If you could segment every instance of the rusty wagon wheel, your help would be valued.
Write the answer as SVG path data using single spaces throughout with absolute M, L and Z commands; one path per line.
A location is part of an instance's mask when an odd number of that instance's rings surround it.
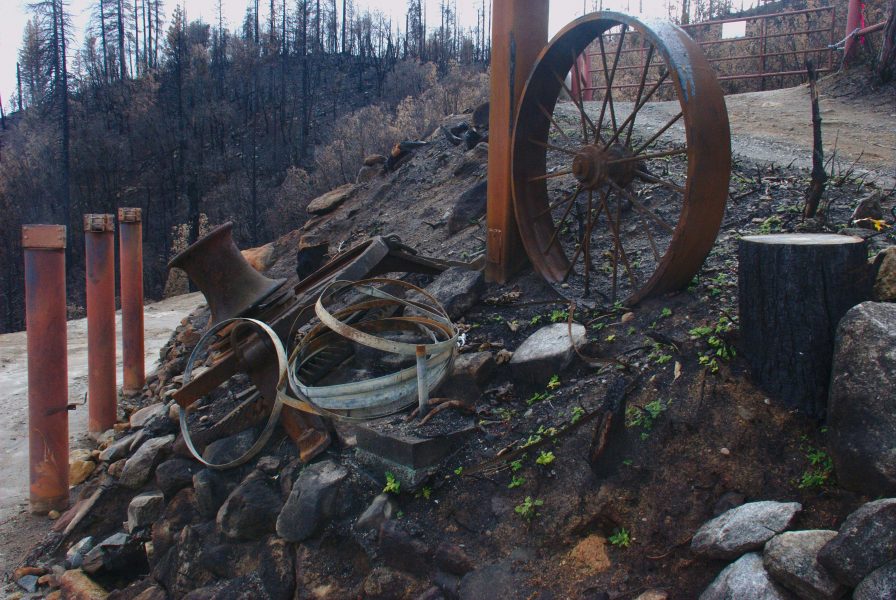
M 512 144 L 512 181 L 515 212 L 526 251 L 536 270 L 565 296 L 591 305 L 621 301 L 631 305 L 647 297 L 682 288 L 693 278 L 713 245 L 725 210 L 731 164 L 729 124 L 723 94 L 711 67 L 697 44 L 682 30 L 671 23 L 647 21 L 619 13 L 603 12 L 587 15 L 567 25 L 541 52 L 520 99 Z M 561 100 L 563 92 L 572 97 L 565 74 L 584 80 L 575 59 L 588 48 L 596 50 L 591 61 L 593 101 Z M 677 103 L 653 104 L 650 100 L 677 99 Z

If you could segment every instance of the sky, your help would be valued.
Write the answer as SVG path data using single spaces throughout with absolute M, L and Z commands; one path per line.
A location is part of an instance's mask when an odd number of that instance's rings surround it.
M 15 90 L 15 67 L 25 25 L 29 17 L 28 5 L 31 0 L 0 0 L 0 97 L 7 112 L 11 111 L 10 100 Z M 582 15 L 584 2 L 580 0 L 552 0 L 550 4 L 550 35 L 554 33 L 571 20 Z M 176 3 L 184 6 L 189 20 L 202 19 L 213 24 L 217 21 L 216 0 L 168 0 L 165 4 L 165 13 L 169 15 Z M 74 49 L 80 49 L 83 39 L 82 34 L 89 17 L 90 7 L 98 0 L 67 0 L 74 27 L 75 39 Z M 367 8 L 396 16 L 398 21 L 403 22 L 407 0 L 354 0 L 357 9 Z M 241 24 L 250 0 L 223 0 L 223 10 L 227 27 L 232 30 Z M 456 0 L 461 26 L 469 27 L 475 24 L 477 7 L 481 7 L 481 0 Z M 607 8 L 614 4 L 619 8 L 637 4 L 626 0 L 605 0 L 604 4 Z M 426 0 L 428 15 L 438 15 L 439 0 Z M 660 0 L 642 0 L 646 12 L 660 7 Z M 587 0 L 587 5 L 592 6 L 592 0 Z

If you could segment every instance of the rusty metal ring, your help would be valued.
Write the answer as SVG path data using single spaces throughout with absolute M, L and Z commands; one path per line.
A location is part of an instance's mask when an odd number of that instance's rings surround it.
M 515 215 L 526 251 L 536 271 L 559 288 L 561 294 L 588 306 L 589 286 L 597 281 L 597 291 L 610 299 L 608 278 L 612 266 L 612 302 L 616 302 L 618 273 L 619 299 L 633 305 L 644 298 L 685 287 L 699 269 L 714 243 L 725 208 L 731 164 L 729 125 L 724 97 L 711 66 L 698 46 L 681 28 L 669 22 L 644 20 L 616 12 L 599 12 L 579 18 L 562 29 L 541 52 L 527 82 L 517 110 L 512 145 L 512 186 Z M 596 41 L 600 48 L 595 69 L 603 87 L 591 88 L 599 99 L 590 106 L 574 97 L 571 105 L 558 102 L 563 91 L 570 92 L 563 79 L 570 70 L 578 78 L 577 59 Z M 675 91 L 681 111 L 672 121 L 636 141 L 633 130 L 639 112 L 662 86 Z M 653 151 L 650 147 L 659 142 L 679 119 L 684 123 L 686 149 Z M 656 212 L 643 204 L 632 184 L 652 185 Z M 625 89 L 634 90 L 630 121 L 616 111 Z M 666 162 L 676 155 L 686 155 L 687 163 L 673 178 Z M 547 173 L 548 152 L 571 164 Z M 626 256 L 625 243 L 635 247 L 644 260 L 636 264 Z M 548 182 L 560 192 L 568 191 L 569 196 L 550 202 Z M 566 220 L 575 206 L 578 231 Z M 625 80 L 624 70 L 632 70 L 636 76 Z M 574 124 L 568 131 L 562 127 L 563 119 Z
M 248 451 L 236 459 L 227 463 L 219 464 L 210 463 L 203 458 L 194 445 L 189 431 L 185 409 L 181 407 L 179 414 L 180 429 L 187 447 L 193 456 L 202 464 L 210 468 L 220 470 L 232 468 L 244 464 L 253 458 L 265 445 L 270 438 L 278 422 L 283 406 L 282 396 L 278 393 L 273 400 L 273 405 L 266 424 L 259 437 Z M 208 344 L 217 337 L 218 333 L 227 326 L 241 323 L 258 329 L 263 334 L 268 336 L 276 353 L 281 383 L 287 364 L 287 359 L 285 351 L 276 334 L 268 325 L 258 320 L 241 317 L 237 317 L 219 322 L 205 332 L 193 350 L 186 364 L 183 375 L 183 385 L 186 386 L 190 381 L 194 363 Z

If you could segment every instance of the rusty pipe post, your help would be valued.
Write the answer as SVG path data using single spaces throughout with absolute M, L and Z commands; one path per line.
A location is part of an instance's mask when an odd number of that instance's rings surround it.
M 85 214 L 84 220 L 86 263 L 86 289 L 88 344 L 88 431 L 92 434 L 99 434 L 111 428 L 117 420 L 115 307 L 114 238 L 114 214 Z
M 492 12 L 492 72 L 490 90 L 489 152 L 488 163 L 486 276 L 489 280 L 504 283 L 522 266 L 526 258 L 514 213 L 511 188 L 511 143 L 517 105 L 537 57 L 548 40 L 548 0 L 494 0 Z
M 123 390 L 127 392 L 135 392 L 141 390 L 145 381 L 143 282 L 142 231 L 142 212 L 140 208 L 118 208 L 120 255 L 120 288 L 122 324 Z
M 844 54 L 843 63 L 846 67 L 853 57 L 855 50 L 855 44 L 859 36 L 852 35 L 856 30 L 861 29 L 864 25 L 864 13 L 863 15 L 864 3 L 862 0 L 849 0 L 846 27 L 846 39 L 844 45 Z
M 59 225 L 25 225 L 22 229 L 22 245 L 24 253 L 28 378 L 29 430 L 30 512 L 44 515 L 51 510 L 62 510 L 67 508 L 69 500 L 67 342 L 65 266 L 66 227 Z

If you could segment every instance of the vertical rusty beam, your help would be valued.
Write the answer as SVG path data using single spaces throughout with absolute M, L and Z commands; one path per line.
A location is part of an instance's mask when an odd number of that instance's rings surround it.
M 847 67 L 855 52 L 855 44 L 858 38 L 852 35 L 854 31 L 863 27 L 864 19 L 863 11 L 865 3 L 860 0 L 849 0 L 846 29 L 845 33 L 847 37 L 844 46 L 844 52 L 843 65 Z
M 69 502 L 67 341 L 65 267 L 66 227 L 59 225 L 25 225 L 22 229 L 22 245 L 24 253 L 28 378 L 29 428 L 30 512 L 44 515 L 51 510 L 64 510 Z
M 122 323 L 123 391 L 134 392 L 141 390 L 145 382 L 143 282 L 142 233 L 142 212 L 140 208 L 118 208 L 120 255 L 120 287 Z
M 547 42 L 548 24 L 548 0 L 494 0 L 492 15 L 492 47 L 489 138 L 486 277 L 491 281 L 506 282 L 525 261 L 525 253 L 515 219 L 511 191 L 511 141 L 516 108 L 526 81 L 538 55 Z
M 830 48 L 828 52 L 829 58 L 828 63 L 828 67 L 832 72 L 834 68 L 834 58 L 837 51 L 832 48 L 837 44 L 836 33 L 836 7 L 831 6 L 830 9 L 831 16 L 830 31 L 830 43 L 829 41 Z
M 102 433 L 113 426 L 117 419 L 115 307 L 114 236 L 114 214 L 85 214 L 84 220 L 86 263 L 86 292 L 88 339 L 88 431 L 92 434 Z

